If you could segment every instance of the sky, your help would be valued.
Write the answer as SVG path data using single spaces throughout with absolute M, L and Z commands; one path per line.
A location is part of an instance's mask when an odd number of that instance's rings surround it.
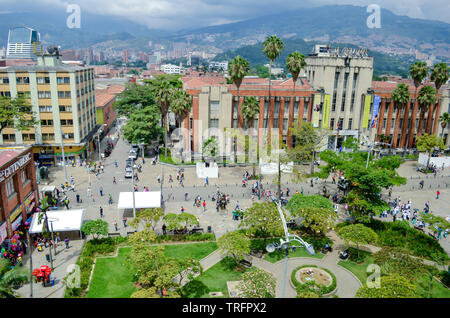
M 67 1 L 61 0 L 0 0 L 0 12 L 20 12 L 34 10 L 65 10 L 68 4 L 78 4 L 81 9 L 81 14 L 86 11 L 91 13 L 123 17 L 148 26 L 154 29 L 164 29 L 171 30 L 229 23 L 285 11 L 298 9 L 305 7 L 335 4 L 348 4 L 362 6 L 366 6 L 370 4 L 377 4 L 381 7 L 388 9 L 398 15 L 406 15 L 410 17 L 432 20 L 437 20 L 450 23 L 450 0 L 444 0 L 280 0 L 276 1 L 272 0 L 71 0 Z

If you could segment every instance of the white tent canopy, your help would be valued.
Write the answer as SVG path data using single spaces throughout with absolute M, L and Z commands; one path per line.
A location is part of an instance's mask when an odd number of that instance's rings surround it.
M 47 216 L 49 223 L 50 231 L 51 229 L 51 222 L 53 225 L 53 232 L 80 231 L 86 213 L 85 209 L 80 209 L 78 210 L 66 210 L 48 211 Z M 34 213 L 33 216 L 29 232 L 33 234 L 34 233 L 41 233 L 44 221 L 40 224 L 38 224 L 38 219 L 41 212 L 37 213 Z
M 161 205 L 161 191 L 149 191 L 147 192 L 135 192 L 135 208 L 159 208 Z M 121 192 L 119 197 L 118 204 L 118 209 L 133 209 L 133 192 Z

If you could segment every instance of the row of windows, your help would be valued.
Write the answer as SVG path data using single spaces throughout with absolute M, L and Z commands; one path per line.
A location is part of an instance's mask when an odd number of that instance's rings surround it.
M 11 199 L 14 194 L 16 193 L 15 185 L 14 184 L 13 177 L 10 177 L 5 183 L 5 189 L 6 195 L 8 199 Z M 20 176 L 22 184 L 22 186 L 25 186 L 30 180 L 28 171 L 25 167 L 25 169 L 20 170 Z
M 53 110 L 52 106 L 39 106 L 39 112 L 43 113 L 47 112 L 48 113 L 53 111 Z M 59 111 L 62 112 L 72 112 L 72 106 L 59 106 Z
M 37 84 L 50 84 L 50 77 L 36 77 L 36 80 Z M 28 84 L 31 82 L 30 81 L 29 77 L 16 77 L 16 83 L 19 84 Z M 57 77 L 57 84 L 70 84 L 70 77 Z M 9 83 L 9 79 L 6 77 L 3 78 L 3 83 L 5 84 Z
M 64 126 L 72 126 L 73 124 L 73 120 L 69 119 L 61 119 L 60 122 L 61 125 Z M 53 126 L 53 120 L 41 120 L 41 126 Z
M 38 98 L 45 99 L 50 99 L 51 97 L 51 92 L 49 91 L 38 91 Z M 69 91 L 58 91 L 58 98 L 71 98 L 71 92 Z

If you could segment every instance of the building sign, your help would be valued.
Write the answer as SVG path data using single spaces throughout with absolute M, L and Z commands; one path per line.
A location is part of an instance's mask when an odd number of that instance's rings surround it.
M 17 171 L 19 169 L 24 166 L 27 162 L 31 160 L 31 154 L 29 153 L 25 155 L 18 160 L 7 168 L 3 170 L 0 170 L 0 182 L 4 181 L 7 178 Z
M 24 201 L 24 206 L 27 213 L 27 214 L 31 212 L 35 205 L 35 193 L 34 191 L 30 193 Z
M 371 95 L 366 95 L 365 98 L 364 115 L 363 117 L 362 128 L 368 128 L 370 112 L 371 101 L 372 97 Z
M 321 96 L 320 94 L 316 94 L 314 97 L 313 110 L 312 123 L 315 128 L 319 127 L 320 110 Z
M 331 95 L 327 94 L 326 94 L 324 99 L 324 103 L 323 108 L 324 106 L 323 113 L 322 128 L 327 128 L 329 127 L 329 123 L 330 107 Z
M 23 209 L 22 210 L 22 205 L 19 205 L 10 215 L 10 221 L 12 222 L 18 215 L 22 213 Z
M 23 218 L 21 214 L 20 217 L 15 220 L 11 225 L 11 231 L 15 231 L 19 226 L 21 223 Z
M 4 242 L 3 241 L 7 238 L 7 222 L 4 222 L 0 227 L 0 244 Z

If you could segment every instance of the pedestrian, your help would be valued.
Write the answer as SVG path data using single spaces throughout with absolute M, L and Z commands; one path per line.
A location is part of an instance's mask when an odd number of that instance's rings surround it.
M 420 189 L 423 189 L 424 185 L 424 181 L 422 179 L 419 183 L 420 185 Z
M 90 197 L 91 195 L 91 189 L 89 186 L 87 189 L 87 196 Z
M 169 175 L 169 183 L 173 183 L 173 180 L 172 175 Z
M 117 169 L 118 165 L 116 159 L 114 162 L 114 165 Z
M 209 184 L 209 180 L 207 175 L 206 178 L 205 186 L 208 186 Z
M 203 206 L 203 210 L 205 213 L 206 209 L 206 202 L 204 199 L 202 204 Z
M 118 231 L 118 227 L 117 222 L 114 222 L 115 231 Z
M 436 195 L 436 199 L 439 199 L 440 192 L 441 191 L 437 190 Z
M 239 208 L 239 201 L 236 201 L 235 211 L 236 210 L 240 209 Z
M 102 219 L 103 215 L 103 210 L 101 206 L 100 208 L 100 216 Z
M 74 178 L 75 177 L 71 176 L 71 184 L 74 185 L 75 183 Z
M 188 194 L 186 191 L 185 196 L 185 201 L 189 200 L 188 199 Z
M 166 235 L 167 231 L 166 233 L 166 226 L 164 223 L 162 227 L 163 235 Z
M 100 195 L 101 196 L 103 196 L 103 189 L 101 185 L 99 189 Z
M 80 203 L 80 196 L 77 192 L 76 197 L 77 204 L 78 203 Z
M 125 228 L 127 227 L 127 219 L 124 215 L 123 219 L 123 223 Z
M 332 184 L 336 184 L 335 177 L 335 175 L 333 175 L 332 180 Z
M 183 206 L 181 206 L 181 213 L 184 213 L 185 210 Z
M 389 198 L 391 198 L 392 194 L 392 188 L 390 188 L 389 191 Z
M 216 205 L 216 212 L 219 212 L 219 203 L 217 200 Z
M 113 202 L 112 198 L 112 194 L 109 194 L 109 198 L 108 203 L 111 205 Z
M 69 247 L 69 239 L 67 236 L 64 241 L 66 246 L 66 249 L 70 248 Z
M 67 197 L 64 202 L 65 205 L 68 210 L 69 210 L 69 200 Z
M 313 187 L 313 179 L 311 178 L 310 182 L 310 186 Z

